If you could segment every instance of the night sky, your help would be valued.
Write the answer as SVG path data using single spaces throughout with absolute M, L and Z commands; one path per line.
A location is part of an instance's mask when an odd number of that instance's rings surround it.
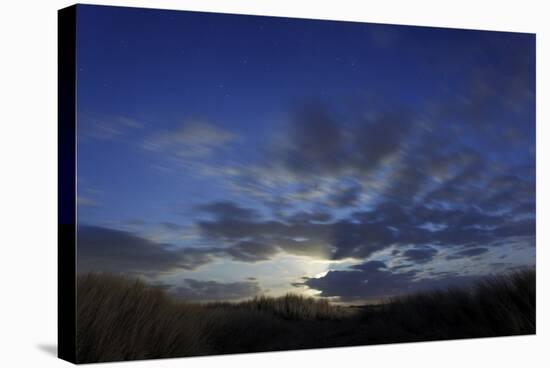
M 190 301 L 239 300 L 261 294 L 277 296 L 289 292 L 324 297 L 344 303 L 375 302 L 390 296 L 437 288 L 466 285 L 484 276 L 535 265 L 535 35 L 527 34 L 418 27 L 79 5 L 77 16 L 77 100 L 78 272 L 116 272 L 140 277 Z

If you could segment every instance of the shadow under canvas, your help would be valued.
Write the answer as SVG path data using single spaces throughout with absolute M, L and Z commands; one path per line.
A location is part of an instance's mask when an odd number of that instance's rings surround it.
M 53 344 L 40 344 L 36 347 L 40 350 L 46 353 L 55 357 L 57 357 L 57 345 Z

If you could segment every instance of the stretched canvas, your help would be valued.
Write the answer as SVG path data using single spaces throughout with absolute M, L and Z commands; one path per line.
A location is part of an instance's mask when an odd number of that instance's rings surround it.
M 59 357 L 78 363 L 259 352 L 527 334 L 535 334 L 535 34 L 321 20 L 86 5 L 76 5 L 59 11 Z

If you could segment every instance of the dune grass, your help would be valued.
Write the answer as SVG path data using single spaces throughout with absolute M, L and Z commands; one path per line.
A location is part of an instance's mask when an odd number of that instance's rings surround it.
M 160 288 L 149 286 L 138 280 L 106 274 L 91 274 L 78 276 L 77 303 L 77 359 L 79 363 L 251 352 L 431 340 L 529 334 L 535 333 L 535 271 L 523 271 L 488 279 L 468 289 L 452 289 L 394 298 L 375 308 L 351 308 L 333 305 L 326 301 L 291 294 L 278 298 L 260 296 L 240 303 L 220 303 L 200 304 L 177 301 Z
M 280 317 L 286 320 L 341 320 L 350 317 L 354 312 L 352 309 L 345 307 L 330 304 L 328 300 L 324 299 L 317 299 L 289 293 L 281 297 L 257 296 L 249 300 L 238 303 L 221 302 L 215 303 L 210 303 L 206 305 L 209 308 L 229 308 L 262 312 Z
M 470 288 L 461 289 L 457 288 L 429 292 L 390 299 L 373 318 L 385 317 L 405 331 L 423 336 L 426 339 L 441 339 L 531 334 L 535 333 L 536 309 L 536 276 L 534 271 L 522 271 L 495 277 L 489 277 Z

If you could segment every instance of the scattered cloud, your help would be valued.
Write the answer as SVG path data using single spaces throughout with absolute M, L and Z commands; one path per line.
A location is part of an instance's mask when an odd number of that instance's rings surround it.
M 241 207 L 234 203 L 230 201 L 219 201 L 197 206 L 195 209 L 199 212 L 207 213 L 208 214 L 219 220 L 251 220 L 256 219 L 260 216 L 255 210 L 248 208 Z
M 466 258 L 467 257 L 474 257 L 482 255 L 488 252 L 489 250 L 488 248 L 478 247 L 474 248 L 468 248 L 464 250 L 460 251 L 446 257 L 449 260 Z
M 82 131 L 85 136 L 96 139 L 103 140 L 110 140 L 120 138 L 136 130 L 140 130 L 144 127 L 144 123 L 135 119 L 125 116 L 117 116 L 99 117 L 91 115 L 81 114 L 78 124 L 79 131 Z
M 338 271 L 329 271 L 325 276 L 317 278 L 308 278 L 301 283 L 297 283 L 297 286 L 306 286 L 312 289 L 320 291 L 319 297 L 338 297 L 341 301 L 350 302 L 377 301 L 389 297 L 422 291 L 446 288 L 458 286 L 468 286 L 479 277 L 446 273 L 434 278 L 418 278 L 419 271 L 400 272 L 387 267 L 385 263 L 378 261 L 369 261 L 362 264 L 355 266 L 350 270 Z
M 77 199 L 77 205 L 80 206 L 87 206 L 94 207 L 98 205 L 98 203 L 94 200 L 90 198 L 86 197 L 78 196 Z
M 233 259 L 241 261 L 250 262 L 264 261 L 272 258 L 280 251 L 279 247 L 272 244 L 250 241 L 242 241 L 237 243 L 231 247 L 227 249 L 227 252 Z
M 413 262 L 418 264 L 422 264 L 431 261 L 438 252 L 438 250 L 432 247 L 424 246 L 423 247 L 419 247 L 408 249 L 403 252 L 403 255 L 407 261 Z
M 230 144 L 240 140 L 237 135 L 229 131 L 206 122 L 196 121 L 190 121 L 183 124 L 171 131 L 167 131 L 155 134 L 147 138 L 144 143 L 144 148 L 151 151 L 168 153 L 179 159 L 196 159 L 209 157 L 217 151 L 222 150 Z
M 284 143 L 273 150 L 270 159 L 273 163 L 280 164 L 291 174 L 300 176 L 323 175 L 344 175 L 351 172 L 366 174 L 377 169 L 395 155 L 399 153 L 407 138 L 415 122 L 414 117 L 410 112 L 382 112 L 374 116 L 352 120 L 345 124 L 324 105 L 318 102 L 304 104 L 297 108 L 290 122 Z M 386 129 L 389 125 L 393 129 Z
M 401 206 L 394 202 L 384 202 L 369 210 L 356 212 L 345 218 L 329 221 L 329 217 L 316 217 L 325 221 L 314 221 L 315 216 L 321 215 L 299 213 L 282 221 L 276 220 L 265 220 L 255 216 L 233 217 L 226 215 L 217 217 L 211 220 L 201 220 L 196 222 L 201 234 L 212 241 L 233 244 L 245 241 L 248 246 L 248 252 L 252 254 L 255 243 L 262 255 L 266 256 L 265 249 L 277 249 L 292 254 L 307 255 L 314 258 L 332 260 L 339 260 L 349 258 L 364 259 L 383 249 L 397 246 L 403 248 L 402 256 L 411 262 L 424 263 L 430 262 L 438 252 L 434 245 L 447 248 L 497 246 L 505 241 L 520 237 L 534 238 L 534 218 L 528 218 L 517 220 L 511 215 L 496 216 L 485 214 L 473 207 L 466 209 L 433 208 L 421 205 L 409 207 Z M 249 212 L 235 204 L 230 206 L 226 204 L 223 208 L 233 208 L 236 214 Z M 425 224 L 438 224 L 429 227 Z

